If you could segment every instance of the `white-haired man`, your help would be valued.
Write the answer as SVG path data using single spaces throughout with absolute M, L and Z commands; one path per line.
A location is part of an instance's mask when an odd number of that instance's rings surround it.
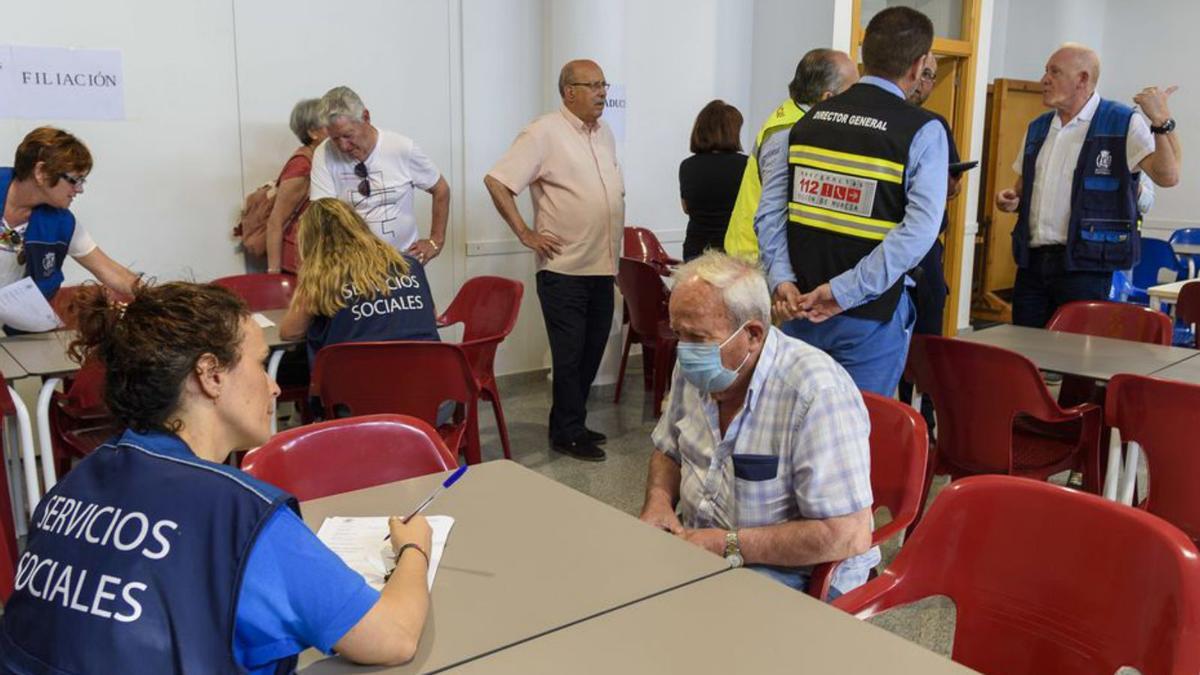
M 783 333 L 771 324 L 771 299 L 763 273 L 753 263 L 711 251 L 677 269 L 669 310 L 672 327 L 679 337 L 678 360 L 669 403 L 651 437 L 656 449 L 652 455 L 641 519 L 726 558 L 732 566 L 748 565 L 801 590 L 805 587 L 813 564 L 844 559 L 833 580 L 834 596 L 862 584 L 880 556 L 870 545 L 872 528 L 868 415 L 858 389 L 844 369 L 825 353 Z
M 1138 173 L 1147 174 L 1157 186 L 1171 187 L 1179 183 L 1181 148 L 1167 100 L 1177 87 L 1147 87 L 1132 98 L 1142 114 L 1125 104 L 1100 97 L 1096 92 L 1100 71 L 1099 55 L 1083 45 L 1067 43 L 1049 57 L 1041 83 L 1043 104 L 1052 109 L 1031 122 L 1013 167 L 1018 177 L 1013 187 L 999 191 L 995 197 L 998 209 L 1019 214 L 1013 232 L 1013 255 L 1018 267 L 1012 295 L 1013 324 L 1043 328 L 1060 305 L 1073 301 L 1106 299 L 1108 295 L 1113 271 L 1132 268 L 1140 256 Z
M 327 125 L 328 137 L 314 152 L 310 189 L 310 200 L 329 197 L 339 199 L 353 206 L 375 234 L 398 250 L 411 256 L 424 264 L 438 255 L 444 244 L 449 213 L 450 189 L 437 167 L 412 139 L 391 131 L 381 130 L 372 125 L 370 113 L 359 96 L 348 87 L 340 86 L 328 91 L 321 99 L 321 119 Z M 426 191 L 433 196 L 430 234 L 429 238 L 419 238 L 413 208 L 414 187 Z

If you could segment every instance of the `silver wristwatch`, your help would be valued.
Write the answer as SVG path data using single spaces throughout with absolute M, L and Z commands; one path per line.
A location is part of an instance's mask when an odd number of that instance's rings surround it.
M 744 563 L 740 547 L 737 530 L 731 530 L 726 533 L 726 543 L 724 551 L 724 557 L 731 568 L 735 568 L 742 567 Z

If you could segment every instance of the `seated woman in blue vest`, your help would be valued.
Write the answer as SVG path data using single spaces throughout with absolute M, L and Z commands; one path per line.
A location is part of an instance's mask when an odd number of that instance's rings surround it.
M 306 337 L 310 364 L 323 346 L 347 342 L 398 340 L 439 340 L 432 296 L 423 267 L 416 259 L 402 254 L 374 235 L 356 211 L 344 202 L 332 197 L 313 201 L 299 222 L 298 241 L 301 265 L 292 305 L 279 325 L 281 338 L 294 340 Z
M 380 594 L 349 568 L 304 525 L 293 497 L 224 464 L 230 452 L 260 445 L 268 439 L 273 399 L 280 392 L 263 367 L 269 352 L 262 333 L 243 302 L 227 290 L 209 285 L 171 283 L 160 286 L 138 286 L 128 306 L 110 305 L 99 287 L 84 288 L 76 302 L 81 331 L 71 350 L 75 358 L 99 357 L 107 367 L 105 399 L 112 413 L 129 429 L 85 458 L 48 493 L 34 512 L 25 553 L 18 562 L 14 592 L 5 607 L 0 642 L 0 671 L 18 673 L 292 673 L 299 652 L 311 646 L 362 663 L 400 663 L 413 657 L 428 610 L 426 575 L 431 532 L 424 518 L 390 520 L 391 543 L 398 556 L 397 568 Z
M 125 267 L 109 258 L 96 244 L 83 226 L 77 223 L 69 208 L 76 196 L 82 193 L 93 162 L 90 152 L 82 142 L 68 132 L 49 127 L 40 127 L 30 132 L 18 146 L 12 167 L 0 167 L 0 288 L 30 276 L 48 299 L 52 299 L 63 281 L 62 267 L 68 254 L 107 287 L 127 295 L 131 293 L 137 276 Z

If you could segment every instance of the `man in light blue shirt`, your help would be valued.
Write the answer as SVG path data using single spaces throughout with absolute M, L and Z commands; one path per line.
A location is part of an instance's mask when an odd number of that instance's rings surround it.
M 814 564 L 843 560 L 832 580 L 833 596 L 862 584 L 881 556 L 871 544 L 872 506 L 868 414 L 860 392 L 845 371 L 824 352 L 785 335 L 770 324 L 770 296 L 762 272 L 751 262 L 710 251 L 676 270 L 670 306 L 671 325 L 679 338 L 679 356 L 669 401 L 655 429 L 642 520 L 725 558 L 731 566 L 745 565 L 797 589 L 805 589 Z
M 846 369 L 861 389 L 892 396 L 903 368 L 915 315 L 910 298 L 902 292 L 907 273 L 924 257 L 937 237 L 946 199 L 948 164 L 947 136 L 940 122 L 905 103 L 906 93 L 916 87 L 932 43 L 932 25 L 922 13 L 898 6 L 876 14 L 867 29 L 862 53 L 867 75 L 846 92 L 814 107 L 794 128 L 789 138 L 777 133 L 764 145 L 760 159 L 764 192 L 754 221 L 763 263 L 772 292 L 776 316 L 785 320 L 784 331 L 828 352 Z

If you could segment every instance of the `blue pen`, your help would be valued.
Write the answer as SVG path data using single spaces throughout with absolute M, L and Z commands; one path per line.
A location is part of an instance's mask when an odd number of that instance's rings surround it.
M 401 522 L 406 523 L 426 508 L 442 490 L 448 488 L 458 481 L 467 470 L 469 466 L 464 464 L 453 473 L 423 501 L 407 516 Z M 390 539 L 390 532 L 385 538 L 385 540 Z

